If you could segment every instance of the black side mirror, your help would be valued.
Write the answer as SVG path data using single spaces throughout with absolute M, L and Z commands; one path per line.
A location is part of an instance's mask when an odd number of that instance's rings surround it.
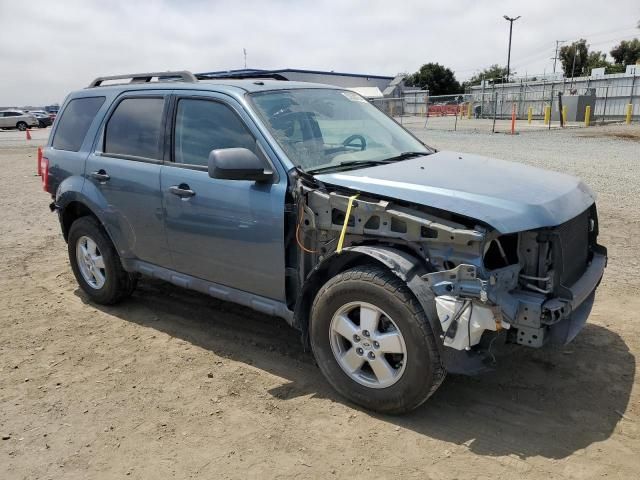
M 259 182 L 270 181 L 273 177 L 273 173 L 263 160 L 259 159 L 254 153 L 245 148 L 229 148 L 225 149 L 217 149 L 210 152 L 208 160 L 208 173 L 211 178 L 233 180 L 249 180 Z

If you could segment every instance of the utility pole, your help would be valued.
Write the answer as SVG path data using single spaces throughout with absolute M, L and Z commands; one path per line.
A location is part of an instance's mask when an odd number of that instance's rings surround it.
M 574 54 L 572 67 L 571 78 L 571 83 L 570 88 L 572 88 L 573 84 L 574 76 L 575 72 L 576 58 L 578 51 L 577 47 L 575 48 L 574 49 Z
M 243 48 L 244 62 L 244 69 L 248 68 L 247 67 L 247 52 L 246 48 Z
M 512 34 L 513 22 L 522 17 L 518 16 L 514 18 L 509 17 L 506 15 L 504 15 L 503 18 L 510 22 L 509 35 L 508 51 L 507 72 L 506 78 L 507 82 L 509 81 L 510 71 L 510 62 L 511 50 Z
M 557 40 L 556 39 L 556 43 L 555 54 L 553 58 L 554 62 L 553 67 L 553 71 L 554 75 L 556 71 L 556 64 L 558 57 L 558 52 L 560 44 L 565 43 L 565 41 Z

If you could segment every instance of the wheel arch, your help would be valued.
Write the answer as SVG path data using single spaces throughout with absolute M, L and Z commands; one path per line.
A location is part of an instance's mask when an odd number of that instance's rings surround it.
M 63 182 L 58 190 L 58 194 L 55 203 L 64 239 L 67 241 L 70 228 L 74 221 L 81 217 L 89 215 L 95 218 L 104 230 L 114 246 L 117 246 L 116 241 L 100 212 L 104 213 L 105 206 L 95 202 L 90 198 L 83 194 L 81 188 L 76 188 L 82 186 L 75 183 L 82 179 L 71 177 Z M 101 200 L 98 196 L 98 201 Z
M 332 277 L 350 268 L 365 264 L 376 264 L 386 269 L 404 281 L 423 308 L 435 335 L 442 335 L 440 323 L 431 313 L 433 306 L 433 295 L 426 283 L 420 276 L 428 271 L 425 260 L 397 248 L 379 245 L 347 247 L 339 254 L 335 253 L 319 263 L 307 278 L 303 285 L 301 294 L 295 308 L 294 315 L 295 326 L 301 329 L 304 346 L 309 347 L 309 323 L 311 307 L 316 296 L 321 287 Z
M 83 202 L 79 200 L 72 200 L 67 202 L 64 207 L 58 207 L 59 217 L 64 240 L 67 241 L 70 228 L 73 223 L 78 219 L 85 216 L 92 216 L 102 225 L 98 216 L 94 211 Z
M 67 242 L 69 230 L 74 221 L 82 216 L 89 215 L 94 217 L 102 227 L 120 255 L 123 253 L 118 248 L 127 244 L 121 241 L 122 237 L 117 225 L 114 221 L 112 211 L 106 199 L 95 185 L 87 181 L 80 175 L 73 175 L 63 179 L 56 189 L 55 206 L 59 218 L 64 238 Z

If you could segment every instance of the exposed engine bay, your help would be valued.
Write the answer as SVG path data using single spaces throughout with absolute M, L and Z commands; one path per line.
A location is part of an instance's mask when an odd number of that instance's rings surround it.
M 558 226 L 503 235 L 491 226 L 457 214 L 399 201 L 393 201 L 324 184 L 302 173 L 291 192 L 290 219 L 287 265 L 292 280 L 288 283 L 288 298 L 296 299 L 314 271 L 346 254 L 368 254 L 379 260 L 392 251 L 397 252 L 411 264 L 404 269 L 409 285 L 426 308 L 435 332 L 442 341 L 443 353 L 451 350 L 492 355 L 491 349 L 497 337 L 504 344 L 540 347 L 548 342 L 563 343 L 571 341 L 586 322 L 593 300 L 594 292 L 606 264 L 606 249 L 596 243 L 598 225 L 595 203 L 576 217 Z M 378 253 L 368 253 L 366 249 L 376 249 Z

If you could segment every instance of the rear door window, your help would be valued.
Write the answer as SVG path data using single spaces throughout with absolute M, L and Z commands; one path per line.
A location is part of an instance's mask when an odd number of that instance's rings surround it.
M 71 100 L 67 105 L 61 117 L 57 119 L 57 126 L 52 145 L 55 149 L 71 151 L 79 151 L 87 132 L 99 109 L 105 101 L 105 97 L 85 97 Z
M 157 160 L 161 159 L 161 146 L 164 104 L 165 100 L 161 97 L 148 97 L 126 98 L 119 103 L 107 123 L 105 132 L 103 153 L 131 157 L 138 157 Z

